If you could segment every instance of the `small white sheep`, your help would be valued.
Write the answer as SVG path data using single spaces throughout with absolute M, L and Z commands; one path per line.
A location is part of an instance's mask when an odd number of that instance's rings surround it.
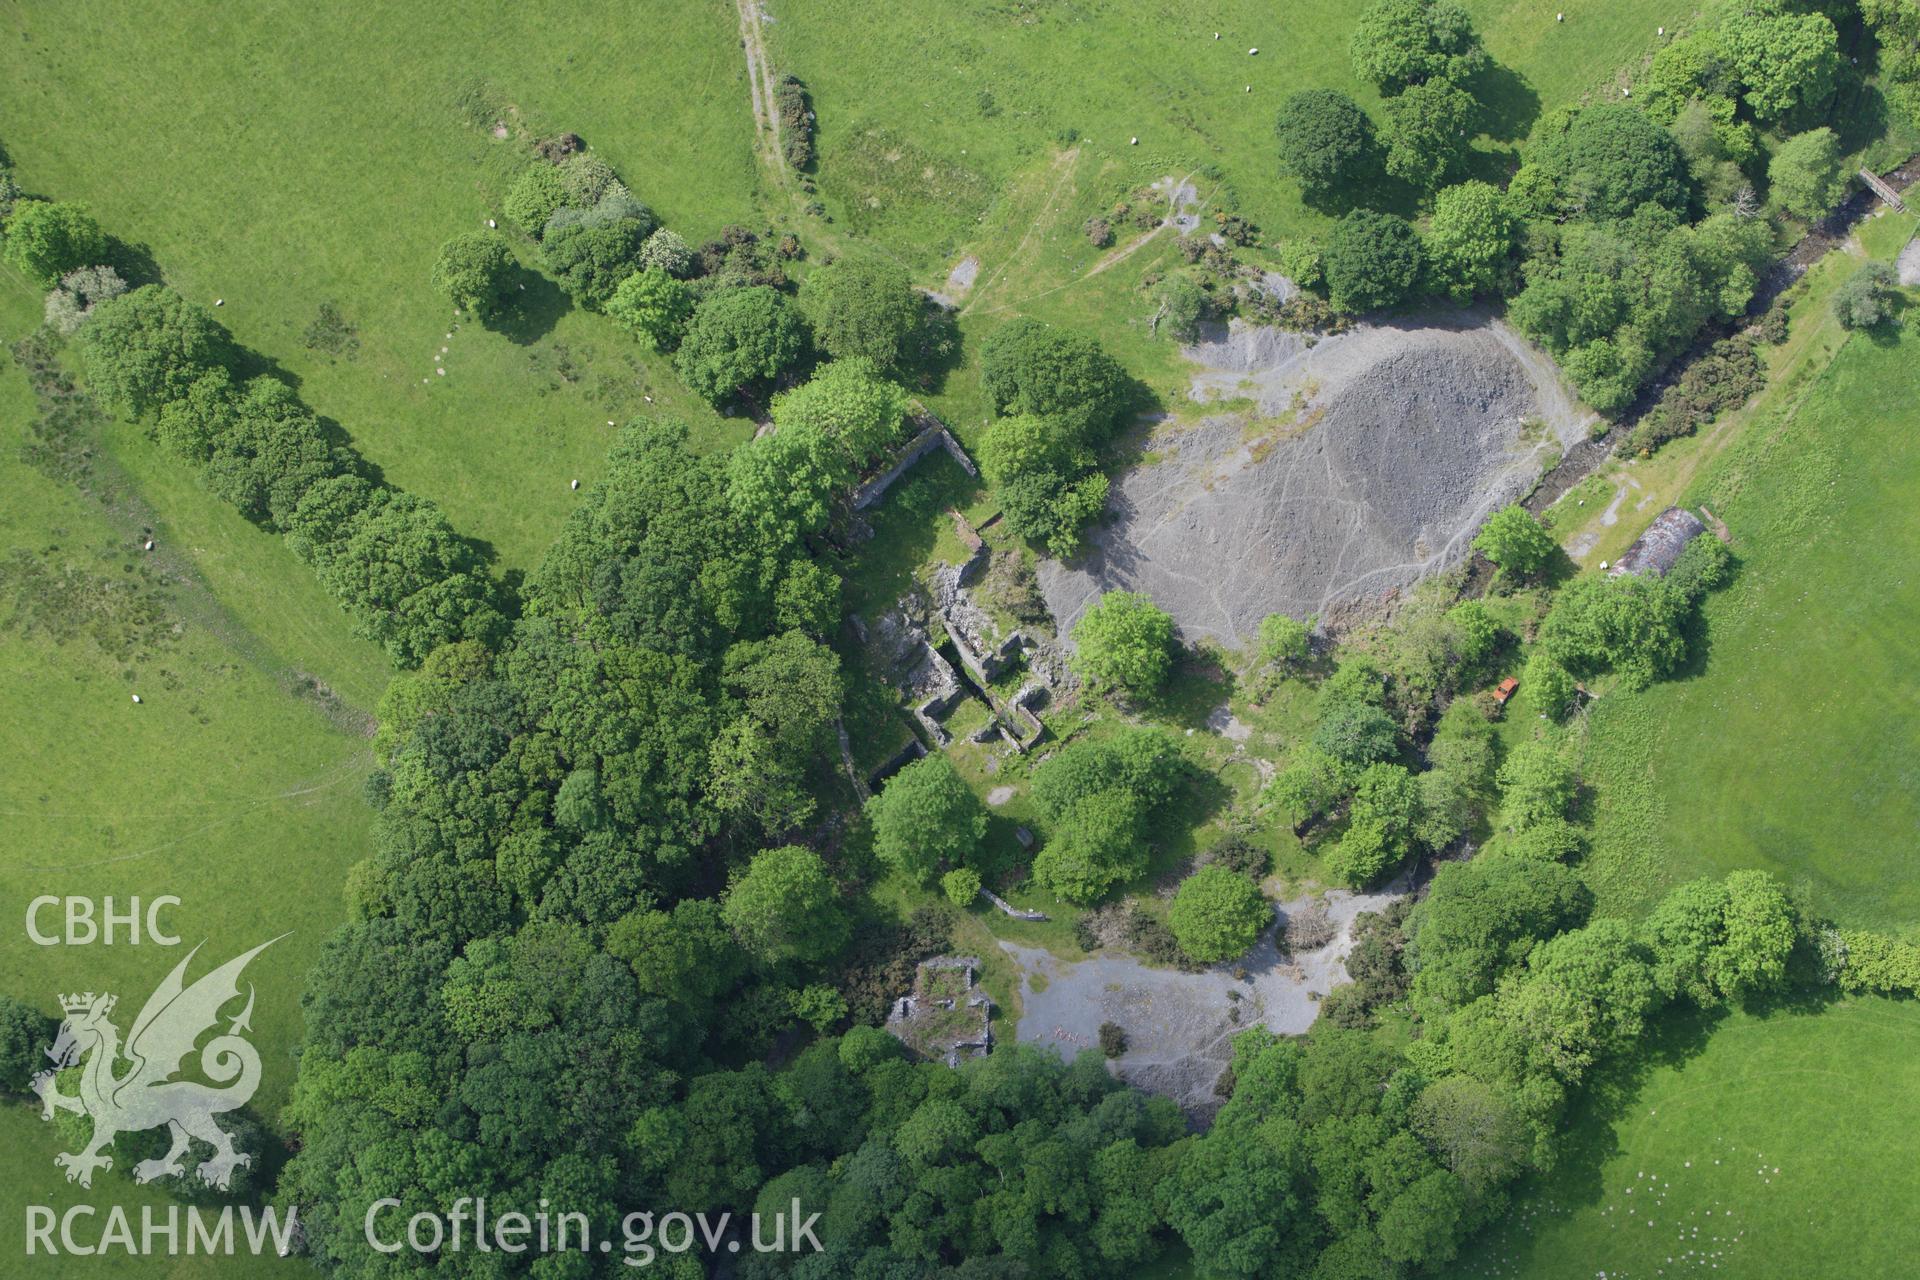
M 143 548 L 145 551 L 150 552 L 154 549 L 155 544 L 153 539 L 150 538 L 144 541 Z
M 577 491 L 580 486 L 580 481 L 577 479 L 573 479 L 570 484 L 571 490 Z
M 134 704 L 142 704 L 142 697 L 136 693 L 131 695 L 131 699 Z

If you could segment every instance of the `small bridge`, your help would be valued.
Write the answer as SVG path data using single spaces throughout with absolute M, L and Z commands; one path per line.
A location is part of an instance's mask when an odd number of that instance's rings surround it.
M 1896 211 L 1903 213 L 1907 211 L 1900 194 L 1891 186 L 1870 169 L 1863 168 L 1857 173 L 1862 182 L 1880 199 Z

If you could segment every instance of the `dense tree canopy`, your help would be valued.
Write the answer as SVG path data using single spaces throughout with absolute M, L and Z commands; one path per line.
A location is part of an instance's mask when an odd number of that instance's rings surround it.
M 1209 963 L 1228 960 L 1245 953 L 1274 918 L 1273 911 L 1252 880 L 1218 865 L 1201 868 L 1181 883 L 1169 911 L 1168 922 L 1181 949 L 1196 962 Z
M 1352 99 L 1334 90 L 1312 89 L 1295 92 L 1283 102 L 1276 124 L 1281 172 L 1296 178 L 1310 195 L 1323 195 L 1343 186 L 1365 181 L 1377 160 L 1375 133 L 1371 120 Z
M 1576 675 L 1612 669 L 1631 687 L 1642 687 L 1669 673 L 1684 659 L 1687 649 L 1684 627 L 1690 612 L 1689 602 L 1669 581 L 1650 575 L 1582 575 L 1561 591 L 1539 632 L 1539 644 L 1546 653 Z
M 504 237 L 496 232 L 474 231 L 459 234 L 443 243 L 431 272 L 432 284 L 449 297 L 457 311 L 470 310 L 482 323 L 496 318 L 510 307 L 517 294 L 514 277 L 518 266 Z
M 1477 106 L 1471 95 L 1447 79 L 1437 79 L 1414 85 L 1386 102 L 1382 136 L 1387 148 L 1385 162 L 1387 172 L 1423 190 L 1435 190 L 1460 169 L 1470 148 L 1471 124 Z
M 1436 81 L 1463 83 L 1481 70 L 1488 62 L 1464 8 L 1450 0 L 1373 0 L 1359 14 L 1350 47 L 1355 73 L 1389 95 Z
M 0 251 L 9 263 L 44 287 L 54 284 L 64 273 L 103 262 L 107 247 L 106 236 L 84 203 L 18 200 L 4 222 L 4 236 L 0 238 Z
M 801 298 L 820 348 L 836 359 L 862 358 L 883 372 L 899 369 L 910 354 L 910 338 L 919 324 L 924 304 L 903 268 L 871 259 L 841 257 L 816 270 L 806 281 Z
M 233 349 L 228 335 L 207 310 L 163 286 L 147 285 L 101 304 L 81 332 L 80 341 L 90 390 L 110 409 L 131 419 L 182 395 L 204 372 L 232 361 Z
M 695 298 L 691 288 L 661 268 L 644 266 L 621 281 L 605 305 L 608 315 L 653 350 L 667 352 L 677 349 L 693 314 Z
M 1789 212 L 1800 218 L 1817 219 L 1830 214 L 1847 192 L 1848 181 L 1838 140 L 1833 131 L 1825 126 L 1792 136 L 1775 153 L 1767 168 L 1771 196 Z
M 1036 879 L 1066 901 L 1090 904 L 1116 885 L 1140 874 L 1146 867 L 1148 832 L 1188 777 L 1190 766 L 1172 741 L 1154 730 L 1132 729 L 1105 740 L 1082 740 L 1063 748 L 1034 771 L 1033 798 L 1053 824 L 1053 834 L 1032 865 Z
M 1855 270 L 1834 294 L 1832 308 L 1835 316 L 1846 329 L 1868 329 L 1880 324 L 1896 314 L 1895 301 L 1898 295 L 1898 279 L 1893 269 L 1883 262 L 1867 262 Z
M 1108 478 L 1096 468 L 1095 453 L 1063 421 L 1022 412 L 1001 418 L 992 425 L 978 447 L 981 464 L 988 478 L 1000 489 L 1005 517 L 1018 534 L 1046 546 L 1056 556 L 1069 555 L 1078 544 L 1081 528 L 1103 508 L 1108 492 Z
M 677 354 L 676 367 L 688 385 L 712 403 L 718 404 L 745 387 L 766 384 L 793 368 L 805 354 L 809 343 L 805 324 L 785 296 L 766 286 L 753 286 L 714 293 L 699 304 Z
M 807 383 L 774 399 L 773 416 L 778 431 L 813 431 L 845 452 L 850 467 L 857 472 L 882 458 L 901 438 L 910 403 L 903 388 L 879 375 L 876 366 L 862 356 L 837 360 L 819 368 Z
M 504 212 L 528 235 L 538 238 L 542 233 L 549 218 L 567 201 L 567 191 L 558 169 L 550 164 L 540 162 L 529 165 L 515 180 L 503 200 Z
M 1743 90 L 1743 100 L 1761 122 L 1788 121 L 1828 102 L 1836 88 L 1842 65 L 1834 23 L 1824 12 L 1796 10 L 1776 0 L 1731 10 L 1722 21 L 1721 36 Z
M 1472 544 L 1504 573 L 1523 579 L 1535 576 L 1547 565 L 1559 548 L 1552 537 L 1534 516 L 1516 502 L 1496 511 L 1476 535 Z
M 944 754 L 935 754 L 911 763 L 896 773 L 865 807 L 873 829 L 875 854 L 888 866 L 909 878 L 925 884 L 948 868 L 960 868 L 972 860 L 987 829 L 987 811 Z
M 1442 188 L 1435 197 L 1434 211 L 1424 240 L 1429 266 L 1436 287 L 1462 304 L 1475 298 L 1504 292 L 1513 261 L 1515 222 L 1499 189 L 1485 182 L 1471 181 Z
M 1119 423 L 1128 406 L 1130 389 L 1124 372 L 1093 339 L 1022 317 L 998 328 L 982 343 L 980 353 L 981 385 L 994 414 L 1030 414 L 1054 420 L 1076 443 L 1091 447 L 1102 441 Z
M 641 247 L 655 226 L 650 218 L 628 217 L 606 222 L 575 222 L 563 225 L 548 224 L 541 246 L 545 263 L 559 284 L 577 303 L 590 308 L 602 308 L 614 295 L 619 285 L 636 271 Z
M 1769 254 L 1771 236 L 1764 221 L 1720 213 L 1689 227 L 1665 211 L 1643 205 L 1631 219 L 1607 223 L 1571 223 L 1559 230 L 1554 251 L 1538 254 L 1525 267 L 1526 287 L 1510 303 L 1509 316 L 1520 330 L 1562 357 L 1564 368 L 1589 404 L 1608 414 L 1627 408 L 1638 391 L 1711 320 L 1742 314 Z
M 52 1045 L 56 1029 L 54 1020 L 34 1008 L 8 995 L 0 995 L 0 1095 L 23 1095 L 27 1093 L 29 1079 L 48 1064 L 43 1052 Z
M 1673 136 L 1640 109 L 1622 104 L 1606 104 L 1575 109 L 1557 122 L 1550 122 L 1528 160 L 1553 182 L 1558 206 L 1587 219 L 1617 219 L 1627 217 L 1643 204 L 1652 203 L 1676 213 L 1685 213 L 1690 200 L 1685 161 Z
M 818 854 L 803 847 L 790 845 L 756 854 L 745 873 L 729 886 L 722 908 L 723 918 L 747 953 L 768 964 L 790 960 L 819 961 L 839 950 L 846 941 L 848 925 L 831 879 Z
M 1426 256 L 1419 235 L 1405 218 L 1370 210 L 1355 210 L 1342 217 L 1335 225 L 1326 250 L 1325 271 L 1330 299 L 1337 308 L 1354 312 L 1390 309 L 1410 300 L 1422 281 Z

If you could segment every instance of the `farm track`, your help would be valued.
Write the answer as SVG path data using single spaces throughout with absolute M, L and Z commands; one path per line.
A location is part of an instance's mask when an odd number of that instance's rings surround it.
M 735 0 L 740 22 L 740 40 L 746 59 L 756 136 L 756 148 L 780 185 L 785 186 L 791 176 L 783 149 L 770 60 L 766 50 L 758 0 Z

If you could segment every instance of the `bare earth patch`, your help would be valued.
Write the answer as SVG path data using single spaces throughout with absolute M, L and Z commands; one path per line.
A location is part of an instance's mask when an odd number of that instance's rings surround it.
M 1398 881 L 1378 893 L 1360 894 L 1338 890 L 1280 905 L 1276 923 L 1243 959 L 1195 973 L 1149 967 L 1130 955 L 1102 952 L 1080 962 L 1063 962 L 1042 949 L 999 943 L 1022 971 L 1022 1012 L 1016 1033 L 1019 1041 L 1054 1046 L 1066 1059 L 1097 1045 L 1100 1024 L 1114 1021 L 1127 1031 L 1128 1049 L 1112 1066 L 1116 1075 L 1137 1087 L 1174 1098 L 1196 1121 L 1208 1122 L 1222 1101 L 1213 1091 L 1231 1056 L 1231 1037 L 1258 1023 L 1284 1035 L 1305 1033 L 1317 1017 L 1320 998 L 1348 980 L 1344 962 L 1353 945 L 1352 922 L 1361 912 L 1382 910 L 1408 889 Z M 1323 942 L 1312 950 L 1288 954 L 1277 945 L 1277 935 L 1293 915 L 1324 916 Z
M 1073 562 L 1041 564 L 1039 583 L 1063 635 L 1102 590 L 1143 591 L 1172 614 L 1184 638 L 1244 643 L 1267 613 L 1341 615 L 1378 604 L 1413 582 L 1460 559 L 1485 515 L 1524 494 L 1561 450 L 1585 437 L 1593 416 L 1566 390 L 1550 360 L 1498 321 L 1470 310 L 1408 322 L 1366 325 L 1316 342 L 1297 334 L 1236 323 L 1186 352 L 1198 367 L 1189 393 L 1197 403 L 1241 402 L 1184 430 L 1156 434 L 1151 461 L 1128 470 L 1113 486 L 1107 520 L 1090 531 L 1087 549 Z
M 1911 240 L 1904 248 L 1897 259 L 1898 282 L 1903 286 L 1920 285 L 1920 239 Z

